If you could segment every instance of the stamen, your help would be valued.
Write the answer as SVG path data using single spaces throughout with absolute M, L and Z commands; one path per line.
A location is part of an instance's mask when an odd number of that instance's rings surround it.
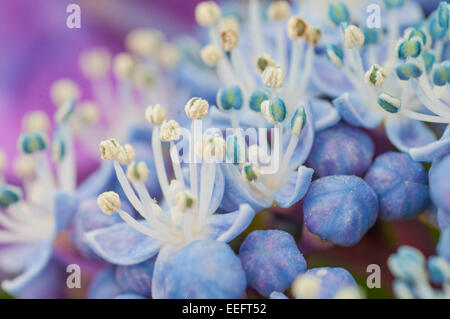
M 129 144 L 125 144 L 122 148 L 121 146 L 120 149 L 117 155 L 117 158 L 122 165 L 126 165 L 130 164 L 134 161 L 135 157 L 135 151 L 133 147 Z
M 159 125 L 163 123 L 166 119 L 167 117 L 165 109 L 159 104 L 157 104 L 153 106 L 148 106 L 145 112 L 145 117 L 148 122 L 153 125 Z
M 239 38 L 238 34 L 235 30 L 229 29 L 228 30 L 222 31 L 220 35 L 221 37 L 221 41 L 222 47 L 225 52 L 230 52 L 237 47 L 237 46 L 239 42 Z
M 216 66 L 223 57 L 223 55 L 221 49 L 217 46 L 213 44 L 210 44 L 203 48 L 200 53 L 202 59 L 205 64 L 211 67 L 216 67 Z
M 104 214 L 108 215 L 112 215 L 116 211 L 120 210 L 121 204 L 120 198 L 118 194 L 114 192 L 110 191 L 111 192 L 105 192 L 98 196 L 97 200 L 97 204 Z
M 254 111 L 260 113 L 261 111 L 261 106 L 262 102 L 269 99 L 270 98 L 266 91 L 257 89 L 257 90 L 254 91 L 250 97 L 249 102 L 249 107 Z
M 185 107 L 185 111 L 188 117 L 194 120 L 203 120 L 208 113 L 209 109 L 209 103 L 205 100 L 197 97 L 193 97 L 195 98 L 191 98 L 186 104 Z
M 71 80 L 67 79 L 62 79 L 55 82 L 51 87 L 50 92 L 51 98 L 55 106 L 59 106 L 68 99 L 76 100 L 80 97 L 81 93 L 79 86 Z
M 229 29 L 239 32 L 239 22 L 237 18 L 233 16 L 226 16 L 228 17 L 223 17 L 219 22 L 219 31 L 221 32 Z
M 269 122 L 273 124 L 277 124 L 282 122 L 285 120 L 287 111 L 286 106 L 284 102 L 281 98 L 276 97 L 272 99 L 262 102 L 261 107 L 261 111 L 262 113 Z
M 286 67 L 286 42 L 284 25 L 283 21 L 285 20 L 290 16 L 291 10 L 289 2 L 285 1 L 275 1 L 270 4 L 267 11 L 267 16 L 270 20 L 274 20 L 278 22 L 276 28 L 276 38 L 277 58 L 279 62 L 281 67 Z
M 16 203 L 21 200 L 22 196 L 22 192 L 21 192 L 20 188 L 10 185 L 4 185 L 0 187 L 0 207 L 5 208 L 11 206 L 11 205 Z
M 82 52 L 80 59 L 80 68 L 82 72 L 87 78 L 91 79 L 95 79 L 102 78 L 106 76 L 109 70 L 111 62 L 111 57 L 109 53 L 106 49 L 102 48 L 97 48 Z
M 164 40 L 164 36 L 159 30 L 149 29 L 137 29 L 130 32 L 127 36 L 125 40 L 125 45 L 128 50 L 132 53 L 142 58 L 148 58 L 156 55 Z
M 24 133 L 19 137 L 18 142 L 18 147 L 21 152 L 25 154 L 31 154 L 40 152 L 44 151 L 47 147 L 48 143 L 48 139 L 45 133 L 41 132 L 35 132 L 30 134 L 28 133 Z
M 237 85 L 233 85 L 233 86 L 222 88 L 217 92 L 217 106 L 222 110 L 227 111 L 233 109 L 238 110 L 242 108 L 243 104 L 243 99 L 244 101 L 243 94 L 241 88 Z
M 127 167 L 127 171 L 126 173 L 129 180 L 134 183 L 141 182 L 139 183 L 144 183 L 147 179 L 149 172 L 148 168 L 145 162 L 141 161 L 137 163 L 132 163 Z
M 41 111 L 34 111 L 25 115 L 23 119 L 22 125 L 24 130 L 28 133 L 32 133 L 38 131 L 47 132 L 50 126 L 50 122 L 48 117 L 45 112 Z
M 345 28 L 344 33 L 344 41 L 346 48 L 351 49 L 363 45 L 365 40 L 364 33 L 357 27 L 353 25 L 350 25 Z
M 170 153 L 172 164 L 176 178 L 182 186 L 184 189 L 184 177 L 181 169 L 181 165 L 178 150 L 175 144 L 171 140 L 170 145 Z
M 256 58 L 253 58 L 253 62 L 256 68 L 259 73 L 263 73 L 267 67 L 275 67 L 276 65 L 276 63 L 268 53 L 264 53 L 262 54 Z
M 196 6 L 195 13 L 195 18 L 198 24 L 204 27 L 209 27 L 216 23 L 219 19 L 221 15 L 221 10 L 219 6 L 213 1 L 205 1 L 200 3 Z
M 127 53 L 119 53 L 114 59 L 114 73 L 117 78 L 118 79 L 122 81 L 128 81 L 131 79 L 133 72 L 135 68 L 135 63 L 131 55 Z
M 193 194 L 189 191 L 180 191 L 182 192 L 178 192 L 175 196 L 175 201 L 180 212 L 184 212 L 187 210 L 185 209 L 193 208 L 195 204 L 196 200 L 196 199 Z
M 386 93 L 381 93 L 383 94 L 380 94 L 377 100 L 378 105 L 382 107 L 385 111 L 392 113 L 398 113 L 401 107 L 401 100 L 398 99 L 393 96 Z
M 326 53 L 328 59 L 332 62 L 335 67 L 340 68 L 343 66 L 344 54 L 341 48 L 334 44 L 330 44 L 327 48 Z
M 246 158 L 246 148 L 245 141 L 240 136 L 232 135 L 233 136 L 228 136 L 226 140 L 226 156 L 227 160 L 235 165 L 238 165 L 244 163 Z
M 261 177 L 261 173 L 258 164 L 254 163 L 247 163 L 243 165 L 241 172 L 243 179 L 247 181 L 248 182 L 254 182 L 258 181 Z
M 114 139 L 109 139 L 104 141 L 100 142 L 99 147 L 101 155 L 102 160 L 112 160 L 116 159 L 117 155 L 121 151 L 121 147 L 118 141 Z
M 350 15 L 348 10 L 345 4 L 341 2 L 336 4 L 330 3 L 328 7 L 328 16 L 331 21 L 335 26 L 339 26 L 343 23 L 348 23 L 350 19 Z
M 280 67 L 267 67 L 262 74 L 262 80 L 265 86 L 271 88 L 280 88 L 283 86 L 285 77 L 283 69 Z
M 373 86 L 377 88 L 381 88 L 387 76 L 387 75 L 384 69 L 378 65 L 375 64 L 370 67 L 370 69 L 366 72 L 365 77 L 365 81 L 368 86 Z

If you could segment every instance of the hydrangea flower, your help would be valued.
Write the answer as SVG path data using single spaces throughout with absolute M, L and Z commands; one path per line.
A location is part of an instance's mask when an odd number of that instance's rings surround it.
M 47 132 L 49 128 L 49 120 L 42 112 L 30 113 L 24 121 L 25 132 L 21 135 L 18 141 L 18 147 L 22 154 L 14 163 L 16 172 L 23 180 L 23 191 L 19 188 L 5 184 L 0 187 L 0 206 L 2 210 L 0 217 L 0 244 L 5 245 L 0 251 L 0 267 L 6 273 L 17 276 L 2 281 L 2 288 L 13 296 L 25 294 L 41 277 L 48 279 L 49 285 L 47 289 L 51 290 L 52 277 L 43 274 L 53 258 L 53 252 L 56 237 L 68 226 L 79 203 L 79 198 L 76 193 L 76 171 L 72 132 L 67 120 L 70 116 L 75 106 L 75 102 L 69 98 L 59 107 L 56 117 L 58 128 L 53 137 L 52 158 L 51 162 L 47 151 L 50 147 Z M 56 166 L 56 176 L 52 170 L 52 163 Z
M 196 151 L 204 158 L 200 166 L 192 160 L 185 169 L 189 173 L 184 175 L 175 141 L 181 138 L 181 128 L 175 120 L 167 120 L 163 109 L 159 106 L 152 106 L 147 109 L 148 120 L 154 125 L 152 135 L 152 147 L 156 168 L 156 173 L 164 198 L 160 205 L 155 202 L 145 188 L 144 184 L 149 172 L 144 162 L 135 163 L 130 156 L 123 162 L 121 154 L 123 147 L 114 139 L 103 141 L 100 145 L 103 160 L 112 160 L 117 177 L 127 198 L 142 219 L 135 219 L 122 209 L 120 197 L 115 192 L 106 192 L 99 196 L 98 203 L 104 213 L 110 215 L 116 211 L 125 223 L 117 223 L 109 227 L 97 229 L 85 234 L 84 240 L 94 252 L 107 261 L 115 265 L 128 266 L 139 264 L 157 255 L 152 278 L 151 294 L 153 298 L 163 298 L 171 296 L 177 296 L 171 284 L 166 281 L 169 269 L 174 269 L 170 261 L 174 259 L 182 263 L 177 266 L 184 265 L 183 259 L 189 258 L 189 254 L 182 258 L 184 252 L 201 240 L 215 240 L 221 242 L 227 242 L 239 235 L 250 224 L 255 212 L 246 204 L 241 205 L 236 212 L 221 214 L 215 214 L 224 194 L 224 177 L 216 162 L 224 153 L 225 142 L 218 136 L 203 136 L 195 146 Z M 202 120 L 208 112 L 209 106 L 205 100 L 197 100 L 186 103 L 186 114 L 193 119 L 191 134 L 195 136 L 196 121 Z M 168 142 L 175 178 L 169 181 L 162 154 L 162 142 Z M 191 297 L 208 295 L 200 283 L 190 288 Z M 231 291 L 212 291 L 209 296 L 238 297 Z M 207 247 L 216 247 L 221 250 L 219 246 L 205 242 Z M 128 165 L 126 174 L 120 163 Z M 241 278 L 241 273 L 229 274 Z M 228 260 L 234 264 L 231 255 Z M 192 151 L 190 159 L 195 157 Z

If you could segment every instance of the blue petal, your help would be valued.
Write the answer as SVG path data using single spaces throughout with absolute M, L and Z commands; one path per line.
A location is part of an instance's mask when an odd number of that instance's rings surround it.
M 275 291 L 270 294 L 270 299 L 288 299 L 288 297 L 284 294 L 280 292 L 275 292 Z
M 414 160 L 419 161 L 430 162 L 434 160 L 444 156 L 450 153 L 450 125 L 448 125 L 445 131 L 440 139 L 427 145 L 420 147 L 410 148 L 409 153 Z
M 393 145 L 402 152 L 408 152 L 412 148 L 421 147 L 437 141 L 433 133 L 423 122 L 414 120 L 399 116 L 389 116 L 385 123 L 387 136 Z
M 314 116 L 315 128 L 316 132 L 326 129 L 333 126 L 339 122 L 340 118 L 339 114 L 330 102 L 320 99 L 310 99 L 312 112 Z
M 0 250 L 0 267 L 1 271 L 10 274 L 17 274 L 23 271 L 26 266 L 30 256 L 34 253 L 32 252 L 39 248 L 39 244 L 19 244 L 5 247 Z
M 54 197 L 54 205 L 55 227 L 55 235 L 65 229 L 69 226 L 72 219 L 75 214 L 80 203 L 79 197 L 73 194 L 65 192 L 55 192 Z
M 12 295 L 16 295 L 23 291 L 43 270 L 46 266 L 50 259 L 53 249 L 53 238 L 49 238 L 44 240 L 40 247 L 34 251 L 32 255 L 30 255 L 27 264 L 23 273 L 17 277 L 11 280 L 4 280 L 2 283 L 2 288 L 7 292 Z
M 438 209 L 437 216 L 438 224 L 439 228 L 443 231 L 448 228 L 450 227 L 450 212 L 447 212 L 442 209 Z
M 304 166 L 299 167 L 297 172 L 292 172 L 287 176 L 287 180 L 284 186 L 282 187 L 275 193 L 274 198 L 278 205 L 283 208 L 289 208 L 303 198 L 308 190 L 309 186 L 310 186 L 314 170 Z
M 145 297 L 140 295 L 129 293 L 125 293 L 127 294 L 122 294 L 115 297 L 114 299 L 148 299 Z
M 338 111 L 343 120 L 352 125 L 365 128 L 372 129 L 376 128 L 380 123 L 382 119 L 381 113 L 377 113 L 369 109 L 369 108 L 360 98 L 356 96 L 352 96 L 347 93 L 345 93 L 332 101 Z
M 354 91 L 354 86 L 348 79 L 344 72 L 334 66 L 326 57 L 322 56 L 323 57 L 316 56 L 314 63 L 314 70 L 312 77 L 313 82 L 318 89 L 325 94 L 329 96 L 335 97 L 339 96 L 345 92 L 350 92 Z
M 89 288 L 88 295 L 88 299 L 112 299 L 119 295 L 124 293 L 118 284 L 115 277 L 115 267 L 107 267 L 107 268 L 99 272 L 94 278 Z
M 251 223 L 255 215 L 255 211 L 247 204 L 241 204 L 239 211 L 234 212 L 225 214 L 216 214 L 211 216 L 208 220 L 208 225 L 210 229 L 208 236 L 213 239 L 224 242 L 228 242 L 234 239 L 246 229 Z
M 165 278 L 165 272 L 164 274 L 165 267 L 169 258 L 174 251 L 173 247 L 167 246 L 163 246 L 160 250 L 156 259 L 154 267 L 154 271 L 152 281 L 151 293 L 153 299 L 163 299 L 167 298 L 164 282 Z
M 247 203 L 256 211 L 272 206 L 272 199 L 264 199 L 262 200 L 255 197 L 249 192 L 248 187 L 243 179 L 239 170 L 232 164 L 222 164 L 221 166 L 225 179 L 225 187 L 226 191 L 224 194 L 222 202 L 220 208 L 227 212 L 231 211 L 238 210 L 241 203 Z
M 109 227 L 95 230 L 85 234 L 83 239 L 90 248 L 98 255 L 110 263 L 118 265 L 133 265 L 144 261 L 152 257 L 157 253 L 161 246 L 161 243 L 157 240 L 141 233 L 125 223 L 119 223 Z

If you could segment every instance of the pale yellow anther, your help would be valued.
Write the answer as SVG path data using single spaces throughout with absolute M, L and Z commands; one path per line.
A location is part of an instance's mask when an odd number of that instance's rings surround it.
M 170 69 L 176 66 L 180 59 L 181 54 L 180 53 L 179 49 L 174 45 L 169 43 L 164 43 L 160 49 L 158 53 L 158 60 L 164 68 Z
M 36 173 L 36 169 L 35 160 L 30 156 L 26 155 L 22 155 L 14 161 L 13 166 L 15 174 L 21 178 L 22 179 L 30 179 L 34 177 Z
M 99 110 L 97 106 L 94 102 L 90 101 L 86 101 L 81 104 L 78 107 L 76 111 L 78 118 L 84 123 L 90 125 L 98 123 L 98 122 L 100 118 L 100 114 Z
M 196 154 L 200 157 L 207 161 L 218 160 L 223 160 L 225 155 L 226 147 L 226 143 L 224 139 L 220 136 L 216 135 L 212 135 L 210 136 L 206 136 L 201 139 L 203 140 L 198 141 L 195 147 Z
M 117 158 L 122 165 L 126 165 L 130 164 L 134 161 L 135 157 L 135 151 L 131 144 L 126 144 L 122 147 L 120 147 L 120 149 L 118 153 L 117 154 Z
M 53 104 L 58 107 L 64 102 L 68 99 L 78 99 L 81 95 L 79 86 L 73 81 L 69 79 L 61 79 L 52 84 L 50 90 L 50 94 Z
M 161 141 L 168 142 L 177 140 L 181 137 L 182 131 L 180 125 L 174 120 L 170 120 L 162 123 L 160 129 L 160 135 Z
M 110 139 L 100 142 L 99 147 L 101 154 L 102 161 L 103 160 L 115 160 L 121 150 L 121 145 L 114 139 Z
M 221 32 L 221 42 L 223 50 L 227 52 L 231 51 L 235 48 L 236 48 L 239 42 L 239 38 L 238 34 L 235 30 L 229 29 Z
M 280 67 L 267 67 L 262 74 L 262 80 L 265 86 L 271 88 L 278 88 L 282 87 L 284 83 L 285 75 L 283 69 Z
M 365 74 L 365 81 L 368 86 L 373 86 L 378 88 L 382 87 L 387 76 L 387 75 L 384 69 L 380 66 L 376 64 L 375 64 L 370 67 L 370 68 Z
M 194 195 L 189 191 L 180 191 L 182 192 L 178 192 L 175 196 L 175 201 L 179 210 L 179 211 L 183 212 L 187 210 L 185 209 L 192 208 L 195 204 L 196 200 Z
M 364 33 L 361 31 L 362 30 L 354 25 L 350 25 L 345 28 L 344 35 L 344 41 L 346 48 L 350 48 L 349 49 L 360 46 L 364 44 L 365 38 Z
M 276 63 L 268 53 L 263 53 L 263 54 L 256 58 L 253 58 L 253 62 L 258 72 L 261 73 L 268 67 L 275 67 L 276 65 Z
M 129 79 L 132 77 L 133 71 L 135 67 L 135 62 L 130 54 L 126 53 L 119 53 L 119 54 L 115 56 L 113 69 L 116 77 L 121 80 Z
M 210 44 L 203 48 L 200 53 L 202 59 L 205 64 L 211 67 L 215 67 L 222 58 L 223 56 L 222 50 L 217 46 L 212 44 Z
M 147 179 L 149 172 L 149 170 L 145 162 L 141 161 L 139 162 L 130 164 L 127 168 L 127 173 L 126 171 L 127 177 L 128 179 L 133 182 L 139 182 L 144 183 Z
M 222 18 L 219 23 L 219 30 L 220 32 L 228 30 L 234 30 L 235 32 L 239 32 L 239 22 L 237 18 L 233 16 L 228 16 Z
M 150 57 L 158 52 L 159 49 L 164 40 L 164 35 L 160 31 L 152 29 L 138 29 L 130 32 L 127 36 L 125 41 L 125 45 L 128 50 L 132 53 L 142 57 Z
M 321 285 L 321 279 L 320 279 L 313 275 L 308 274 L 304 274 L 297 277 L 292 286 L 292 292 L 293 296 L 297 297 L 301 297 L 303 299 L 313 299 L 317 297 L 320 293 Z
M 33 111 L 26 114 L 23 119 L 22 124 L 23 130 L 29 133 L 30 133 L 38 131 L 43 132 L 47 132 L 50 126 L 50 122 L 49 118 L 45 112 L 41 111 Z
M 110 215 L 119 210 L 120 210 L 121 204 L 120 198 L 118 194 L 114 192 L 111 191 L 103 193 L 97 197 L 97 204 L 104 214 L 109 215 Z
M 204 27 L 208 27 L 213 25 L 213 24 L 217 22 L 221 15 L 221 10 L 219 6 L 213 1 L 205 1 L 198 4 L 195 9 L 195 18 L 198 24 Z
M 209 105 L 208 101 L 205 100 L 197 97 L 194 97 L 189 100 L 186 104 L 184 110 L 188 117 L 194 120 L 201 120 L 205 118 L 208 113 L 209 109 Z
M 153 125 L 159 125 L 164 122 L 167 118 L 167 115 L 165 109 L 159 104 L 157 104 L 153 106 L 148 106 L 145 112 L 145 117 L 148 122 Z
M 106 76 L 110 68 L 111 62 L 111 55 L 106 49 L 102 48 L 97 48 L 85 51 L 81 54 L 79 63 L 81 70 L 86 77 L 93 79 L 97 79 Z
M 287 31 L 288 29 L 288 37 L 292 40 L 296 40 L 301 37 L 305 36 L 307 31 L 307 24 L 302 18 L 298 17 L 291 17 L 288 22 Z
M 322 31 L 320 28 L 316 27 L 308 27 L 306 30 L 305 38 L 306 42 L 314 46 L 318 44 L 322 36 Z
M 273 1 L 269 6 L 267 10 L 267 17 L 272 20 L 283 20 L 287 19 L 290 15 L 291 13 L 291 9 L 290 5 L 288 1 Z

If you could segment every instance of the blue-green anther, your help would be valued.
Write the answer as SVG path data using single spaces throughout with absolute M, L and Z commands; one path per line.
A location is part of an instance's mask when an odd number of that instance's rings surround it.
M 238 85 L 234 85 L 228 87 L 222 88 L 218 91 L 217 96 L 217 106 L 221 109 L 226 111 L 233 109 L 241 109 L 243 105 L 243 94 L 241 89 Z
M 362 30 L 364 34 L 365 40 L 364 44 L 367 45 L 378 44 L 380 41 L 382 34 L 382 29 L 380 28 L 370 28 L 366 26 L 365 25 L 362 29 Z
M 258 90 L 257 88 L 252 94 L 249 101 L 249 108 L 256 112 L 261 112 L 261 106 L 262 102 L 269 99 L 269 95 L 263 90 Z
M 286 113 L 287 113 L 285 102 L 281 98 L 277 97 L 273 98 L 273 99 L 266 101 L 262 104 L 262 112 L 268 121 L 274 124 L 280 123 L 284 121 L 286 117 Z
M 55 118 L 56 122 L 60 123 L 67 122 L 72 114 L 73 114 L 76 106 L 76 100 L 74 99 L 67 99 L 67 100 L 63 102 L 61 106 L 60 105 L 55 115 Z
M 340 68 L 343 66 L 343 62 L 344 56 L 343 50 L 338 46 L 334 44 L 331 44 L 327 46 L 326 53 L 328 59 L 332 62 L 335 67 Z
M 296 110 L 291 120 L 291 132 L 292 134 L 297 136 L 298 137 L 300 136 L 302 131 L 306 124 L 306 115 L 305 111 L 303 107 L 301 107 Z
M 449 5 L 446 1 L 442 1 L 439 6 L 437 15 L 438 17 L 438 21 L 441 28 L 448 29 L 449 27 L 449 20 L 450 10 Z
M 431 70 L 436 60 L 436 57 L 434 53 L 430 51 L 426 51 L 422 53 L 422 55 L 425 65 L 426 71 L 428 74 Z
M 245 141 L 241 138 L 235 135 L 231 135 L 233 136 L 228 136 L 226 140 L 226 156 L 227 160 L 235 165 L 241 164 L 245 162 L 246 156 L 246 152 Z
M 447 34 L 447 29 L 449 28 L 444 28 L 440 25 L 437 17 L 435 16 L 431 18 L 429 24 L 429 30 L 428 28 L 429 33 L 434 40 L 440 40 L 444 39 Z
M 403 6 L 405 1 L 403 0 L 383 0 L 384 5 L 389 9 L 394 8 L 399 8 Z
M 47 139 L 44 133 L 42 132 L 34 132 L 32 133 L 24 133 L 19 137 L 18 142 L 18 147 L 20 151 L 21 151 L 25 154 L 32 154 L 37 152 L 44 151 L 47 147 Z
M 336 4 L 330 3 L 328 7 L 328 15 L 331 21 L 337 26 L 338 26 L 342 23 L 348 23 L 350 19 L 350 15 L 348 10 L 345 4 L 341 2 Z
M 9 185 L 4 185 L 0 187 L 0 207 L 6 208 L 13 204 L 18 202 L 21 199 L 22 195 L 21 190 L 17 187 Z
M 393 96 L 386 93 L 381 93 L 383 94 L 380 94 L 377 100 L 378 105 L 382 107 L 385 111 L 392 113 L 398 113 L 401 107 L 401 100 L 398 99 Z
M 422 51 L 422 43 L 423 43 L 421 39 L 417 37 L 415 37 L 409 40 L 403 40 L 398 47 L 398 50 L 397 54 L 399 59 L 405 60 L 409 57 L 417 58 L 421 53 Z
M 53 141 L 52 150 L 52 157 L 54 161 L 58 162 L 64 159 L 64 158 L 66 154 L 66 145 L 60 133 L 56 134 Z
M 436 86 L 445 86 L 449 80 L 450 73 L 449 75 L 448 71 L 449 71 L 447 67 L 447 71 L 444 64 L 444 63 L 439 63 L 441 64 L 435 64 L 433 68 L 432 74 L 432 78 L 433 82 Z
M 395 69 L 396 73 L 399 78 L 399 79 L 407 81 L 411 78 L 416 78 L 420 77 L 423 73 L 423 71 L 420 66 L 418 62 L 414 61 L 409 61 L 411 62 L 401 63 L 397 64 L 396 68 Z

